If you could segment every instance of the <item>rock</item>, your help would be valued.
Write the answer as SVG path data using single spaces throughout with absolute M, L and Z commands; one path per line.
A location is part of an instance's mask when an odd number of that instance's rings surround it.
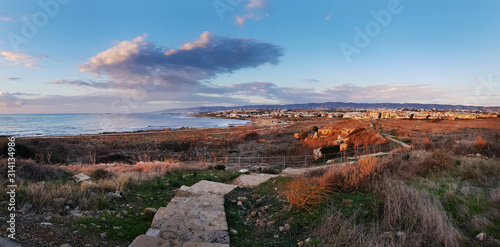
M 407 235 L 405 233 L 401 231 L 397 231 L 396 234 L 399 238 L 403 238 Z
M 300 139 L 300 134 L 298 133 L 294 133 L 294 138 L 296 139 Z
M 318 149 L 314 149 L 313 152 L 314 158 L 315 160 L 319 159 L 323 157 L 323 155 L 321 151 L 321 148 L 316 148 Z
M 5 247 L 22 247 L 21 245 L 13 241 L 8 238 L 4 238 L 0 237 L 0 246 Z
M 309 236 L 305 241 L 305 243 L 309 243 L 311 240 Z
M 233 235 L 237 235 L 238 233 L 238 231 L 234 229 L 231 229 L 230 231 Z
M 143 210 L 147 213 L 155 214 L 157 211 L 157 209 L 149 207 L 147 208 L 146 208 Z
M 279 238 L 279 235 L 278 234 L 274 234 L 274 238 Z
M 75 205 L 73 201 L 72 200 L 68 200 L 66 203 L 66 205 L 71 206 L 69 207 L 74 207 Z
M 108 197 L 113 198 L 122 198 L 122 196 L 121 196 L 119 191 L 114 192 L 116 193 L 110 192 L 108 192 L 107 195 Z
M 53 224 L 49 222 L 41 222 L 40 225 L 45 226 L 53 226 Z
M 242 206 L 244 204 L 240 201 L 238 201 L 237 204 L 238 206 Z
M 297 244 L 298 247 L 302 247 L 304 243 L 302 242 L 304 241 L 299 241 Z
M 81 173 L 74 175 L 73 178 L 75 182 L 79 183 L 83 181 L 89 180 L 91 179 L 88 175 Z
M 74 235 L 75 235 L 80 231 L 76 230 L 75 230 L 71 233 Z
M 70 245 L 66 243 L 67 244 L 63 244 L 59 246 L 61 247 L 71 247 L 71 245 Z
M 276 222 L 272 221 L 268 221 L 270 222 L 267 222 L 267 226 L 271 226 Z
M 280 226 L 279 229 L 279 231 L 285 231 L 285 227 L 284 226 Z
M 156 237 L 160 237 L 161 232 L 160 229 L 155 229 L 151 228 L 147 230 L 146 235 L 149 236 Z
M 249 170 L 247 169 L 243 169 L 239 170 L 239 173 L 243 173 L 244 174 L 249 173 Z
M 247 199 L 247 197 L 238 197 L 237 199 L 242 202 L 245 202 Z
M 318 134 L 316 131 L 313 137 L 314 141 L 315 140 L 319 138 L 318 135 Z
M 482 233 L 479 233 L 476 237 L 479 241 L 483 241 L 486 237 L 486 233 L 480 232 Z
M 81 218 L 83 215 L 80 210 L 76 209 L 75 210 L 71 210 L 69 213 L 74 217 L 77 218 Z
M 249 214 L 253 217 L 255 217 L 257 214 L 257 212 L 255 211 L 253 211 Z
M 107 234 L 106 232 L 102 233 L 99 235 L 103 238 L 106 238 Z
M 154 246 L 170 246 L 170 245 L 167 240 L 161 238 L 144 235 L 141 235 L 137 237 L 128 247 L 135 247 Z
M 480 153 L 476 153 L 476 157 L 481 157 L 482 155 Z
M 22 213 L 24 214 L 30 212 L 33 207 L 33 205 L 28 203 L 26 204 L 25 204 L 21 210 L 21 214 Z
M 288 223 L 284 225 L 286 231 L 289 231 L 290 229 L 290 223 L 289 225 Z

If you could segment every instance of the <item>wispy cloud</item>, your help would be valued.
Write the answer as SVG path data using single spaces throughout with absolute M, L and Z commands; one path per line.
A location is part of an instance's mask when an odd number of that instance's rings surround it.
M 28 68 L 35 68 L 39 69 L 44 67 L 38 66 L 36 65 L 37 59 L 41 59 L 48 58 L 48 57 L 43 55 L 39 55 L 34 57 L 26 54 L 12 52 L 4 51 L 0 51 L 0 57 L 1 57 L 5 60 L 16 66 L 18 66 L 22 65 Z
M 263 9 L 265 6 L 265 0 L 248 0 L 248 4 L 245 7 L 248 9 Z
M 0 80 L 4 80 L 15 81 L 21 80 L 21 78 L 15 77 L 8 77 L 4 78 L 0 78 Z
M 261 19 L 261 16 L 259 16 L 254 13 L 249 13 L 251 14 L 247 14 L 240 16 L 237 15 L 236 18 L 236 22 L 242 29 L 245 26 L 247 18 L 248 19 L 257 20 L 257 21 Z
M 314 79 L 306 79 L 301 82 L 312 83 L 318 83 L 321 81 Z
M 10 17 L 6 16 L 0 16 L 0 21 L 14 21 L 14 19 Z
M 331 13 L 325 17 L 324 18 L 325 22 L 326 21 L 330 20 L 333 16 Z

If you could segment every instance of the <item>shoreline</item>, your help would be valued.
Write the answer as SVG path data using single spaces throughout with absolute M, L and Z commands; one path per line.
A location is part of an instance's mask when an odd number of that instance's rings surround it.
M 215 129 L 213 130 L 222 129 L 227 129 L 241 127 L 250 127 L 251 125 L 258 126 L 258 121 L 254 119 L 242 119 L 240 120 L 248 122 L 240 125 L 228 124 L 228 126 L 222 127 L 189 127 L 171 128 L 170 130 L 162 129 L 145 130 L 125 131 L 121 132 L 117 131 L 96 133 L 88 133 L 69 135 L 51 135 L 29 136 L 13 136 L 19 139 L 50 139 L 73 138 L 89 138 L 103 136 L 109 136 L 132 135 L 143 135 L 163 133 L 167 133 L 189 131 L 195 131 L 206 130 Z M 219 119 L 235 120 L 239 120 L 241 119 L 224 118 L 216 118 Z M 206 117 L 194 117 L 197 118 L 208 118 Z M 8 135 L 0 135 L 1 136 L 8 137 Z M 192 118 L 192 116 L 187 116 Z

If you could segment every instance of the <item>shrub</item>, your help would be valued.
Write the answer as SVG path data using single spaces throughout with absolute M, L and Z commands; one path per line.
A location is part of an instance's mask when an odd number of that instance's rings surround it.
M 308 132 L 307 131 L 303 131 L 299 133 L 299 139 L 304 139 L 308 137 Z
M 244 135 L 243 139 L 246 141 L 258 140 L 260 139 L 260 135 L 256 132 L 250 132 L 252 133 L 248 133 Z
M 56 166 L 38 164 L 35 160 L 30 160 L 18 159 L 16 166 L 16 175 L 19 179 L 23 179 L 33 181 L 51 180 L 55 180 L 63 178 L 69 176 L 70 174 L 64 170 Z M 7 160 L 0 159 L 0 175 L 2 178 L 7 177 Z
M 433 153 L 423 161 L 420 173 L 422 174 L 426 174 L 431 171 L 437 171 L 445 169 L 452 167 L 454 163 L 452 157 L 446 152 L 440 149 L 435 149 Z
M 282 194 L 286 197 L 287 201 L 291 204 L 292 208 L 302 209 L 306 209 L 310 207 L 315 205 L 320 204 L 327 195 L 328 190 L 326 185 L 324 184 L 324 180 L 320 177 L 309 177 L 301 176 L 294 179 L 285 185 L 283 191 L 282 189 Z
M 365 157 L 361 159 L 358 164 L 342 167 L 332 167 L 324 174 L 323 178 L 323 184 L 328 185 L 332 191 L 351 192 L 355 190 L 361 189 L 365 190 L 370 188 L 370 183 L 379 177 L 380 172 L 378 170 L 379 166 L 378 165 L 377 158 L 373 157 Z
M 104 179 L 113 177 L 113 174 L 109 171 L 102 169 L 99 168 L 99 169 L 92 171 L 93 172 L 89 175 L 94 179 Z
M 216 170 L 222 171 L 226 169 L 226 166 L 224 165 L 219 165 L 221 164 L 217 165 L 214 167 Z
M 318 132 L 319 128 L 317 126 L 313 126 L 311 129 L 312 131 L 317 132 Z

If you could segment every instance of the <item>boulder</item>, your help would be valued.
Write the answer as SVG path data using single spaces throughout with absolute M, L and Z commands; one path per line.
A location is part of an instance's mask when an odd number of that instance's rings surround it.
M 113 198 L 122 198 L 122 196 L 121 196 L 119 191 L 115 191 L 117 192 L 112 193 L 114 192 L 108 192 L 107 195 L 108 197 Z
M 0 246 L 5 247 L 22 247 L 21 245 L 7 238 L 4 238 L 0 237 Z
M 157 211 L 157 209 L 149 207 L 147 208 L 146 208 L 143 210 L 147 213 L 155 214 Z
M 82 173 L 80 173 L 73 176 L 74 181 L 79 183 L 84 181 L 92 179 L 87 175 Z
M 319 159 L 323 157 L 323 155 L 321 151 L 321 148 L 316 148 L 318 149 L 314 149 L 313 152 L 314 158 L 315 160 Z
M 244 174 L 249 173 L 249 170 L 247 169 L 243 169 L 239 170 L 239 173 L 243 173 Z

